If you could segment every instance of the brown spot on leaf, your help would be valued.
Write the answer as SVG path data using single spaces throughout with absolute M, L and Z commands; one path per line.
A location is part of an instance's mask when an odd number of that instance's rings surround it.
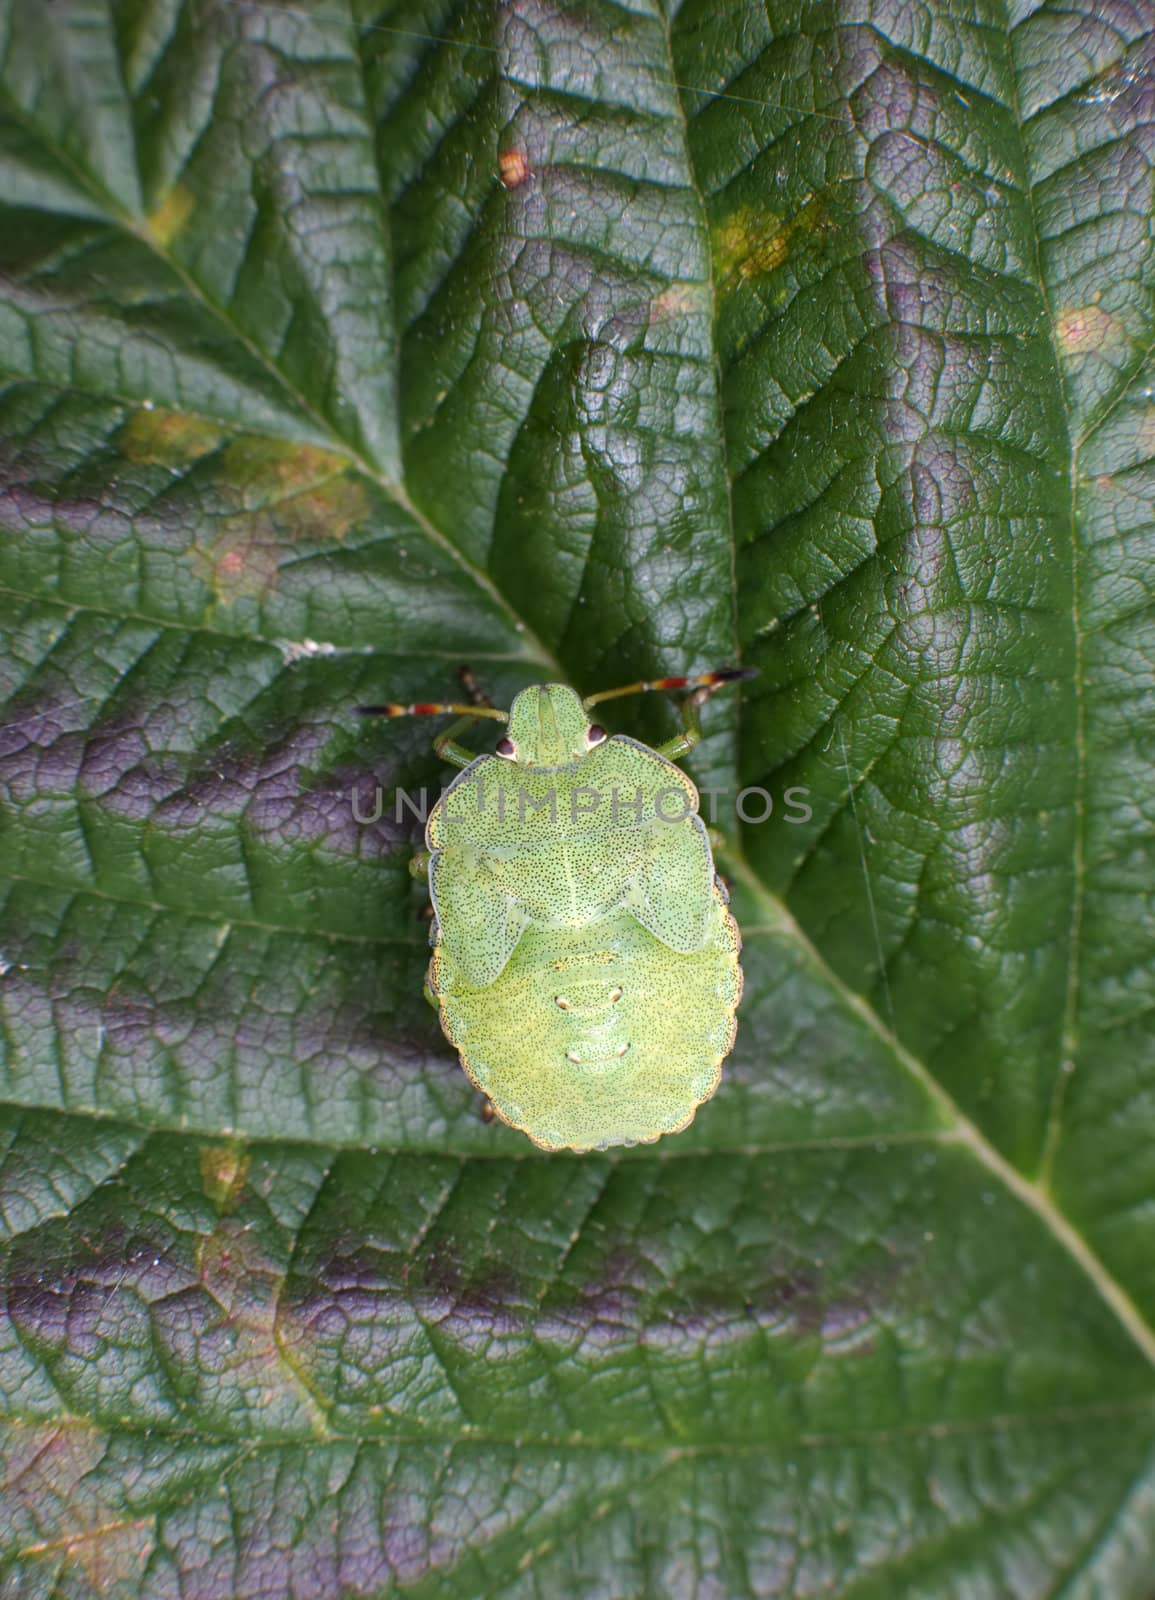
M 233 480 L 244 494 L 255 494 L 267 503 L 225 519 L 208 542 L 193 547 L 194 572 L 210 587 L 222 605 L 259 596 L 277 587 L 281 560 L 289 548 L 300 543 L 323 543 L 341 540 L 352 529 L 365 524 L 371 510 L 365 485 L 353 471 L 332 471 L 331 466 L 342 459 L 316 450 L 264 460 L 254 472 L 251 460 L 249 474 Z M 294 493 L 295 486 L 302 482 L 307 486 Z
M 284 543 L 308 539 L 329 540 L 342 538 L 352 527 L 365 523 L 370 515 L 370 503 L 365 482 L 343 455 L 311 446 L 284 445 L 270 440 L 247 436 L 233 441 L 225 451 L 223 464 L 226 480 L 254 518 L 264 511 Z
M 1060 348 L 1064 354 L 1075 356 L 1087 354 L 1119 342 L 1124 336 L 1123 325 L 1098 306 L 1091 304 L 1078 308 L 1071 308 L 1060 313 L 1056 323 L 1056 334 Z
M 649 318 L 652 325 L 678 317 L 688 315 L 705 307 L 706 293 L 704 286 L 696 283 L 674 282 L 654 298 L 650 305 Z
M 118 445 L 124 456 L 133 461 L 182 467 L 214 450 L 223 439 L 223 432 L 217 425 L 196 415 L 157 407 L 145 407 L 135 412 L 120 431 Z
M 352 528 L 364 524 L 369 514 L 369 503 L 364 483 L 353 474 L 341 474 L 310 490 L 294 496 L 278 505 L 274 511 L 278 525 L 292 541 L 342 539 Z
M 516 189 L 528 182 L 532 175 L 527 153 L 520 149 L 509 149 L 499 153 L 499 175 L 502 185 L 508 189 Z

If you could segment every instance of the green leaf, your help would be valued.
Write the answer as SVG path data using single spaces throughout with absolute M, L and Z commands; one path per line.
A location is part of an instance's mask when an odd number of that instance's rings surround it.
M 742 1596 L 1149 1597 L 1155 1557 L 1155 820 L 1154 28 L 1143 6 L 877 0 L 512 1 L 0 0 L 0 597 L 3 606 L 0 972 L 2 1590 L 19 1597 Z M 421 994 L 427 939 L 407 865 L 417 829 L 392 796 L 442 782 L 425 723 L 358 723 L 359 702 L 452 698 L 463 661 L 501 704 L 527 683 L 562 678 L 585 690 L 742 660 L 761 678 L 711 701 L 693 771 L 717 796 L 748 978 L 737 1047 L 718 1093 L 685 1135 L 614 1157 L 544 1157 L 511 1130 L 487 1125 Z M 614 722 L 652 740 L 673 729 L 670 706 L 640 701 Z M 769 820 L 736 824 L 739 788 L 773 798 Z

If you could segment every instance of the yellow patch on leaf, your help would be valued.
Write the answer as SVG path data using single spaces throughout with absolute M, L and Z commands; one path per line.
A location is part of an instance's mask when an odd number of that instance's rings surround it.
M 344 471 L 349 465 L 348 458 L 338 453 L 307 444 L 297 444 L 254 435 L 242 435 L 230 444 L 225 455 L 225 471 L 229 482 L 250 493 L 262 493 L 279 498 L 328 479 Z
M 131 461 L 182 467 L 215 450 L 225 435 L 219 426 L 199 416 L 163 408 L 146 407 L 136 411 L 120 431 L 118 442 L 121 452 Z
M 749 280 L 770 273 L 787 259 L 794 240 L 801 234 L 816 234 L 827 226 L 822 200 L 816 197 L 789 218 L 768 209 L 749 205 L 741 206 L 722 221 L 713 225 L 712 238 L 716 279 L 722 287 L 729 286 L 735 278 Z
M 231 443 L 225 454 L 224 467 L 229 482 L 250 503 L 261 502 L 284 538 L 291 542 L 301 539 L 339 538 L 370 515 L 366 484 L 344 455 L 309 445 L 292 445 L 248 435 Z
M 787 258 L 789 231 L 778 214 L 744 205 L 715 229 L 713 239 L 716 268 L 720 281 L 726 282 L 736 275 L 747 278 L 770 272 Z
M 343 474 L 277 505 L 274 513 L 279 528 L 293 541 L 341 539 L 354 527 L 363 524 L 369 516 L 368 498 L 363 481 L 351 474 Z
M 194 196 L 183 184 L 177 183 L 168 192 L 163 200 L 148 216 L 147 223 L 150 231 L 159 244 L 167 248 L 184 227 L 195 206 Z
M 296 493 L 281 496 L 266 482 L 261 489 L 266 505 L 229 517 L 219 524 L 210 539 L 195 544 L 192 554 L 193 571 L 213 592 L 216 602 L 225 605 L 260 597 L 277 587 L 281 562 L 293 547 L 302 543 L 324 544 L 342 540 L 352 528 L 363 525 L 369 519 L 370 507 L 366 486 L 354 471 L 341 470 Z M 343 459 L 315 452 L 320 461 Z M 241 491 L 254 494 L 252 480 Z
M 206 1195 L 222 1214 L 234 1209 L 243 1190 L 250 1164 L 250 1157 L 243 1146 L 233 1143 L 209 1146 L 200 1150 L 199 1163 L 202 1185 Z

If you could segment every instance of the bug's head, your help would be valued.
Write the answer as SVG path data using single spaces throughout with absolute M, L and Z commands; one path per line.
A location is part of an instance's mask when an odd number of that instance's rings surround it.
M 499 741 L 496 753 L 521 765 L 545 768 L 566 766 L 579 759 L 591 748 L 606 738 L 604 730 L 591 724 L 579 696 L 564 684 L 535 685 L 517 694 L 510 711 L 507 737 Z

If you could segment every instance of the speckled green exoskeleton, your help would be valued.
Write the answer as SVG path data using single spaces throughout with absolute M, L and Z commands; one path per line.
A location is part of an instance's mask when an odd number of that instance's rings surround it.
M 491 707 L 422 703 L 361 708 L 387 716 L 458 713 L 461 720 L 434 742 L 439 753 L 462 769 L 430 814 L 415 872 L 427 873 L 435 918 L 427 991 L 468 1075 L 502 1118 L 545 1148 L 587 1149 L 649 1141 L 684 1127 L 717 1085 L 722 1061 L 732 1046 L 741 984 L 738 931 L 718 882 L 695 786 L 672 762 L 698 742 L 700 700 L 718 686 L 751 674 L 731 670 L 633 685 L 581 699 L 564 684 L 537 685 L 518 694 L 508 715 Z M 641 690 L 687 688 L 681 733 L 657 750 L 591 722 L 588 712 L 600 701 Z M 465 723 L 476 716 L 509 721 L 493 755 L 476 755 L 457 742 Z
M 742 981 L 739 931 L 717 886 L 709 894 L 705 938 L 699 951 L 681 955 L 659 941 L 624 910 L 574 930 L 527 927 L 500 978 L 482 989 L 467 982 L 444 940 L 435 934 L 428 989 L 438 1004 L 443 1029 L 473 1084 L 487 1097 L 500 1117 L 544 1148 L 585 1150 L 647 1142 L 683 1129 L 718 1085 L 722 1062 L 733 1046 Z

